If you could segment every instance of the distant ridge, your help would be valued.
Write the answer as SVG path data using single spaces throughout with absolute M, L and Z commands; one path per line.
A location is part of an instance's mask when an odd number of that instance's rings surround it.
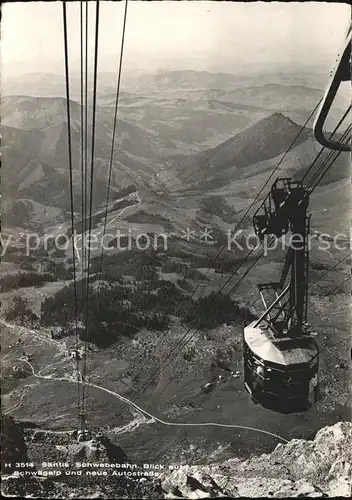
M 234 167 L 237 171 L 253 164 L 274 158 L 283 153 L 299 134 L 301 127 L 280 112 L 276 112 L 259 121 L 233 137 L 213 148 L 209 149 L 202 153 L 195 155 L 181 166 L 178 175 L 184 182 L 189 182 L 202 180 L 206 180 L 211 176 L 219 177 L 227 170 Z M 307 139 L 312 132 L 308 129 L 304 129 L 296 141 L 296 146 Z

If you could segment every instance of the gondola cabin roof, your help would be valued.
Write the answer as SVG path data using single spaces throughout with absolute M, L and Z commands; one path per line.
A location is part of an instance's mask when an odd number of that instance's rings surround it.
M 265 361 L 276 364 L 288 367 L 294 365 L 309 364 L 318 354 L 318 349 L 315 340 L 306 336 L 295 338 L 287 337 L 275 338 L 272 330 L 269 325 L 263 322 L 257 327 L 254 326 L 256 322 L 254 320 L 251 324 L 244 328 L 244 339 L 246 344 L 254 355 Z

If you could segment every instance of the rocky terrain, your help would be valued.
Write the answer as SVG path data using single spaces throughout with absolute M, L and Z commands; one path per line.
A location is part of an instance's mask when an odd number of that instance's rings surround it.
M 259 456 L 244 461 L 234 458 L 219 464 L 204 466 L 183 466 L 165 475 L 160 479 L 164 498 L 179 498 L 260 497 L 284 498 L 289 497 L 350 497 L 352 488 L 352 424 L 348 422 L 341 422 L 330 427 L 326 427 L 320 430 L 312 441 L 295 439 L 286 444 L 279 444 L 272 453 Z
M 243 497 L 250 498 L 267 497 L 276 498 L 299 497 L 349 497 L 351 493 L 352 441 L 352 423 L 340 422 L 332 426 L 322 428 L 311 441 L 295 439 L 286 444 L 278 444 L 271 453 L 251 457 L 244 461 L 238 458 L 231 458 L 225 461 L 207 465 L 183 465 L 175 461 L 168 464 L 165 471 L 155 471 L 154 476 L 143 476 L 144 466 L 131 463 L 122 450 L 113 445 L 103 436 L 92 436 L 85 442 L 77 442 L 77 434 L 50 434 L 34 429 L 24 431 L 9 419 L 4 419 L 5 429 L 11 437 L 6 436 L 4 443 L 8 457 L 31 461 L 38 455 L 40 462 L 45 448 L 46 462 L 57 461 L 61 466 L 49 465 L 36 476 L 19 477 L 18 471 L 8 471 L 3 478 L 2 491 L 6 497 L 21 493 L 35 497 L 55 498 L 62 496 L 73 498 L 179 498 L 195 499 L 200 498 Z M 65 474 L 65 470 L 75 470 L 74 466 L 67 468 L 66 464 L 77 462 L 86 464 L 81 470 L 84 477 L 79 481 Z M 100 467 L 94 475 L 86 463 L 102 463 L 110 466 Z M 111 471 L 124 470 L 134 471 L 134 477 L 126 475 L 114 476 Z M 50 476 L 49 471 L 58 474 Z M 29 470 L 41 470 L 37 467 Z

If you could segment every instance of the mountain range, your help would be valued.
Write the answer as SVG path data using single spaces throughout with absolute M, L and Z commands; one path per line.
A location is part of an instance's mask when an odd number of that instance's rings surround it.
M 308 126 L 301 132 L 301 126 L 322 95 L 321 89 L 280 83 L 261 82 L 249 77 L 235 77 L 233 75 L 186 71 L 158 75 L 146 75 L 130 84 L 128 91 L 124 89 L 121 94 L 112 167 L 111 200 L 118 199 L 120 190 L 132 185 L 141 192 L 142 212 L 153 214 L 163 206 L 162 216 L 171 219 L 170 212 L 178 213 L 175 222 L 192 221 L 202 209 L 203 200 L 211 196 L 220 197 L 224 203 L 239 212 L 247 206 L 291 143 L 296 141 L 282 163 L 277 174 L 299 177 L 320 150 Z M 20 226 L 35 225 L 44 221 L 42 213 L 53 213 L 64 221 L 70 209 L 66 99 L 62 97 L 34 97 L 26 95 L 9 95 L 2 98 L 1 107 L 2 117 L 4 224 Z M 112 82 L 112 74 L 105 74 L 96 113 L 93 209 L 97 209 L 104 203 L 110 162 L 115 96 L 108 84 Z M 79 212 L 81 203 L 81 123 L 83 108 L 74 99 L 70 103 L 74 200 L 75 211 Z M 348 163 L 342 154 L 324 183 L 336 183 L 348 177 Z M 91 130 L 92 110 L 90 104 L 87 109 L 88 123 L 87 168 L 91 167 Z M 42 81 L 44 87 L 53 81 L 50 75 L 44 75 Z M 25 206 L 32 215 L 25 218 L 16 215 L 25 212 Z M 38 75 L 31 75 L 28 80 L 38 82 Z M 340 100 L 338 110 L 342 110 L 343 104 Z M 284 80 L 281 74 L 276 80 Z

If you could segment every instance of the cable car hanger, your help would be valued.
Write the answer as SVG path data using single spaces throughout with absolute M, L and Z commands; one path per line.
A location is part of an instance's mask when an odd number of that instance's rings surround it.
M 325 136 L 323 129 L 329 113 L 337 93 L 342 82 L 351 81 L 351 45 L 352 23 L 348 30 L 343 49 L 337 61 L 337 67 L 333 73 L 316 118 L 313 128 L 315 138 L 320 144 L 334 150 L 347 152 L 351 151 L 351 143 L 344 144 L 338 141 L 333 141 Z

